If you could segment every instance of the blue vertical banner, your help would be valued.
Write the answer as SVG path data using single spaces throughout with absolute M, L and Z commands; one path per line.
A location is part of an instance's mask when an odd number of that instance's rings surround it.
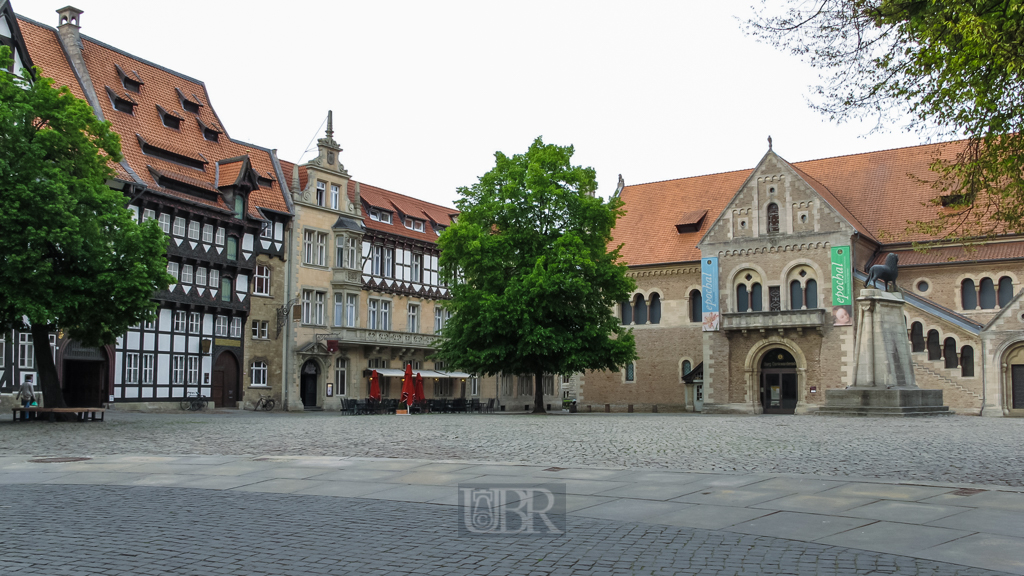
M 702 331 L 718 331 L 720 324 L 719 297 L 719 280 L 718 257 L 702 258 L 701 267 L 702 324 Z

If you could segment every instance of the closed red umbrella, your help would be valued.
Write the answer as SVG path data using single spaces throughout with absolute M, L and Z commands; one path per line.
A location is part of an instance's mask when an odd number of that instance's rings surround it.
M 421 401 L 425 399 L 425 395 L 423 385 L 423 379 L 420 373 L 417 373 L 414 380 L 415 388 L 415 399 Z
M 377 400 L 381 400 L 381 393 L 378 374 L 376 370 L 373 370 L 371 375 L 370 382 L 370 399 Z
M 415 385 L 413 380 L 411 364 L 406 364 L 406 368 L 402 383 L 402 403 L 406 403 L 408 408 L 416 401 L 416 392 Z

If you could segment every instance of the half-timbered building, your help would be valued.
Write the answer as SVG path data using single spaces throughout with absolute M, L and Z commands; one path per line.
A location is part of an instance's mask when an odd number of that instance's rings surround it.
M 283 178 L 274 151 L 232 139 L 213 109 L 204 83 L 80 34 L 82 11 L 69 6 L 58 11 L 59 21 L 56 29 L 20 16 L 17 23 L 30 59 L 48 76 L 88 102 L 99 119 L 109 121 L 121 138 L 124 160 L 112 166 L 117 174 L 107 184 L 125 194 L 127 204 L 140 220 L 155 219 L 168 236 L 168 271 L 177 281 L 153 297 L 161 304 L 156 320 L 132 328 L 113 345 L 98 349 L 86 349 L 55 334 L 55 359 L 68 402 L 82 404 L 105 402 L 145 408 L 168 407 L 168 403 L 196 393 L 209 397 L 216 406 L 237 406 L 242 398 L 243 369 L 253 283 L 261 279 L 261 263 L 282 259 L 292 212 L 282 184 Z M 13 333 L 4 339 L 23 344 L 21 366 L 29 366 L 26 334 Z M 256 387 L 269 388 L 265 378 Z M 268 290 L 258 296 L 273 297 Z M 276 355 L 265 358 L 275 364 Z

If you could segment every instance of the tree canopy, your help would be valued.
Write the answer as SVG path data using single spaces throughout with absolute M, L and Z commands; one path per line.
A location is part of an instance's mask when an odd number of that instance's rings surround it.
M 934 139 L 965 139 L 947 146 L 931 165 L 932 173 L 912 175 L 935 188 L 935 219 L 909 223 L 908 230 L 955 240 L 1000 233 L 1024 233 L 1024 98 L 1024 0 L 788 0 L 781 11 L 770 10 L 765 0 L 758 15 L 748 22 L 748 30 L 766 42 L 802 58 L 821 71 L 823 83 L 815 88 L 812 106 L 837 121 L 874 117 L 876 130 L 906 119 L 905 128 Z
M 573 146 L 546 145 L 539 136 L 524 154 L 509 156 L 497 151 L 495 167 L 479 178 L 477 184 L 457 190 L 462 197 L 456 204 L 460 211 L 457 221 L 439 237 L 441 276 L 451 285 L 452 299 L 447 305 L 452 314 L 443 331 L 444 339 L 438 343 L 437 357 L 461 369 L 480 374 L 534 374 L 535 412 L 543 412 L 542 375 L 546 374 L 571 374 L 590 369 L 615 370 L 636 358 L 633 331 L 623 329 L 613 313 L 615 303 L 628 298 L 636 284 L 625 275 L 626 266 L 619 261 L 619 248 L 608 250 L 612 230 L 623 209 L 618 197 L 607 201 L 595 196 L 597 186 L 594 168 L 571 165 Z
M 0 327 L 25 330 L 25 319 L 31 326 L 44 398 L 50 407 L 64 405 L 46 335 L 58 328 L 89 347 L 111 343 L 130 326 L 154 317 L 157 305 L 152 299 L 154 291 L 166 288 L 172 279 L 166 272 L 166 238 L 154 221 L 139 225 L 123 194 L 105 184 L 115 174 L 108 163 L 121 161 L 119 137 L 106 122 L 98 121 L 90 106 L 37 72 L 34 80 L 26 69 L 19 77 L 5 71 L 11 66 L 10 49 L 0 46 L 0 268 Z

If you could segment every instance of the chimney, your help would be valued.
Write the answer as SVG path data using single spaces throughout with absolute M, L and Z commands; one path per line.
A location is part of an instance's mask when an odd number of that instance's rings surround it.
M 87 100 L 92 107 L 98 119 L 102 121 L 104 117 L 98 102 L 92 81 L 84 60 L 83 51 L 84 47 L 80 35 L 80 18 L 83 11 L 70 5 L 58 10 L 59 18 L 58 32 L 62 44 L 68 56 L 71 65 L 78 79 L 81 84 Z
M 355 181 L 354 185 L 355 201 L 354 200 L 355 209 L 357 214 L 361 214 L 361 202 L 360 183 Z

